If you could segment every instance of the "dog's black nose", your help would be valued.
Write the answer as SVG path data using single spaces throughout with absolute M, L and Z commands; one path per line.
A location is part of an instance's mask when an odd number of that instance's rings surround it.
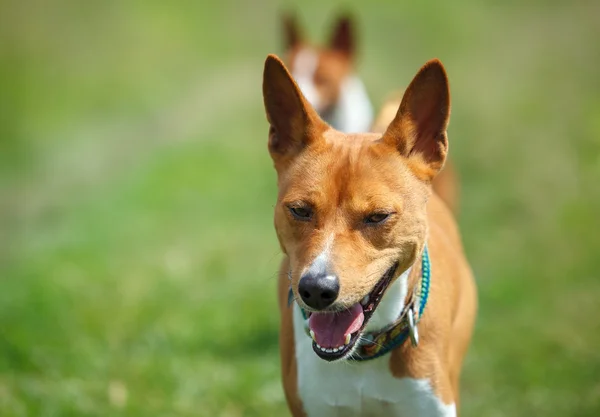
M 332 304 L 336 299 L 339 293 L 339 282 L 337 277 L 333 275 L 318 273 L 316 274 L 309 271 L 299 280 L 299 293 L 303 301 L 309 306 L 317 310 L 321 310 Z

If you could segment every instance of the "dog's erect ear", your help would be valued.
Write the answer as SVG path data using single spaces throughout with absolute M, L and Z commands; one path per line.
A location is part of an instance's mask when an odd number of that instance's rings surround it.
M 416 75 L 406 90 L 395 118 L 388 127 L 382 138 L 384 142 L 394 146 L 404 156 L 408 158 L 411 166 L 416 175 L 423 180 L 430 181 L 442 168 L 445 161 L 448 149 L 448 142 L 446 130 L 448 124 L 450 112 L 450 96 L 447 75 L 442 64 L 439 60 L 435 59 L 426 63 Z
M 349 15 L 343 15 L 338 18 L 333 31 L 330 43 L 330 48 L 343 53 L 350 57 L 352 57 L 354 53 L 355 47 L 352 19 Z
M 269 150 L 274 160 L 281 158 L 289 158 L 313 141 L 318 139 L 320 135 L 327 127 L 304 97 L 297 85 L 281 60 L 276 55 L 268 55 L 265 64 L 263 78 L 263 97 L 267 118 L 270 124 L 269 137 Z
M 298 45 L 302 40 L 302 34 L 297 22 L 296 15 L 290 12 L 284 12 L 281 16 L 282 25 L 285 43 L 284 46 L 285 48 L 290 49 Z

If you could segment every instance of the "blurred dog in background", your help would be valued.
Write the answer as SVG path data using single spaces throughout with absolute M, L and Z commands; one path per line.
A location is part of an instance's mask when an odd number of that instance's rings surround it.
M 347 133 L 368 132 L 373 120 L 373 109 L 364 84 L 356 73 L 356 36 L 353 22 L 349 16 L 342 16 L 337 19 L 329 43 L 324 46 L 316 46 L 306 41 L 295 17 L 291 14 L 285 14 L 282 19 L 285 45 L 285 62 L 305 97 L 318 113 L 322 119 L 337 130 Z

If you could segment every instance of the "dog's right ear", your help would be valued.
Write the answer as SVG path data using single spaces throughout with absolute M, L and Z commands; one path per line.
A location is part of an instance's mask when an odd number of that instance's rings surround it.
M 417 177 L 430 182 L 442 168 L 446 159 L 448 148 L 448 139 L 446 131 L 450 114 L 450 96 L 448 80 L 444 67 L 439 60 L 435 59 L 427 62 L 420 70 L 406 89 L 396 116 L 382 136 L 383 141 L 393 146 L 405 157 L 411 162 L 411 166 Z
M 285 43 L 284 47 L 287 49 L 291 49 L 301 43 L 302 39 L 302 34 L 297 21 L 295 14 L 288 12 L 284 12 L 281 16 L 282 25 Z
M 269 135 L 269 150 L 275 162 L 286 160 L 292 157 L 306 146 L 319 139 L 328 126 L 321 119 L 304 97 L 297 85 L 281 60 L 276 55 L 269 55 L 265 62 L 263 78 L 263 96 L 266 114 L 268 120 L 270 124 Z
M 343 15 L 340 15 L 334 27 L 330 42 L 330 48 L 346 55 L 347 57 L 352 58 L 355 52 L 356 45 L 355 44 L 355 37 L 353 21 L 352 17 L 348 13 Z

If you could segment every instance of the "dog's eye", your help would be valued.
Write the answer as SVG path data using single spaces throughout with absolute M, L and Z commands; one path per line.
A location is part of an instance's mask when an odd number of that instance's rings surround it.
M 375 212 L 377 213 L 372 213 L 365 217 L 364 219 L 364 223 L 368 225 L 374 225 L 379 224 L 383 222 L 389 218 L 390 214 L 391 213 L 379 212 Z
M 307 221 L 309 221 L 312 217 L 313 213 L 311 208 L 309 207 L 302 206 L 298 206 L 296 207 L 288 207 L 293 216 L 298 220 Z

